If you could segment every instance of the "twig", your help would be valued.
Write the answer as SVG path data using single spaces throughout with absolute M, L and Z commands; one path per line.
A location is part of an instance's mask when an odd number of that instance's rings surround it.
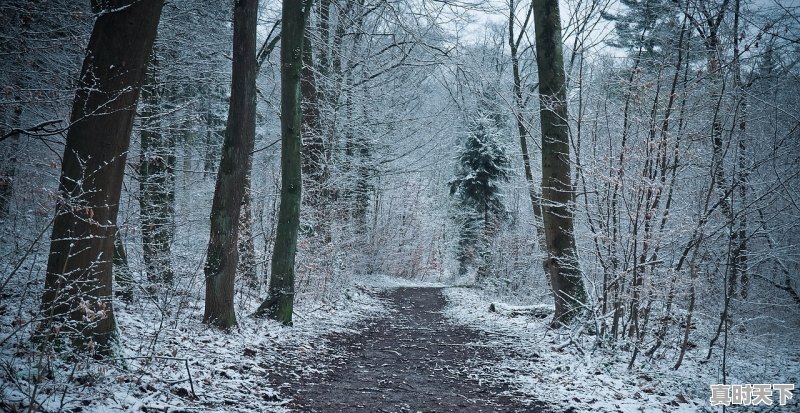
M 48 129 L 48 126 L 64 123 L 62 119 L 53 120 L 45 121 L 26 129 L 16 128 L 13 129 L 4 135 L 0 137 L 0 141 L 2 141 L 16 135 L 23 134 L 35 137 L 44 137 L 59 134 L 67 130 L 69 128 Z
M 188 363 L 188 359 L 184 359 L 185 369 L 186 367 L 187 374 L 189 381 L 191 393 L 192 393 L 193 397 L 197 398 L 193 384 L 193 380 L 191 374 Z
M 162 356 L 133 356 L 129 357 L 122 357 L 110 359 L 102 360 L 108 362 L 128 360 L 137 359 L 156 359 L 178 361 L 183 361 L 186 369 L 192 395 L 196 398 L 197 396 L 193 385 L 193 381 L 190 370 L 187 358 L 182 358 Z

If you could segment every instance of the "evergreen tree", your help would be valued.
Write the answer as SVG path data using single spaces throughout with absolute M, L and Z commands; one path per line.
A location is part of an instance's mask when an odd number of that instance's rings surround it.
M 459 243 L 457 257 L 460 264 L 459 272 L 463 275 L 470 264 L 478 260 L 478 278 L 484 278 L 489 274 L 490 258 L 488 251 L 489 242 L 496 232 L 506 213 L 499 184 L 508 180 L 509 160 L 504 149 L 499 143 L 501 136 L 495 120 L 487 116 L 482 116 L 469 124 L 468 134 L 457 156 L 457 170 L 454 179 L 449 182 L 451 195 L 457 196 L 459 213 L 458 219 L 460 228 Z
M 666 54 L 673 50 L 674 32 L 680 28 L 677 18 L 676 3 L 669 0 L 621 0 L 621 3 L 627 10 L 618 14 L 603 12 L 603 18 L 615 22 L 616 40 L 609 42 L 612 46 L 631 51 L 638 59 L 642 59 L 645 65 L 661 62 Z

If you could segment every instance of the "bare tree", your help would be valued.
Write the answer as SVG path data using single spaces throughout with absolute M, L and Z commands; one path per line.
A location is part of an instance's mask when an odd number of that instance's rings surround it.
M 98 346 L 105 352 L 110 351 L 109 343 L 114 336 L 115 326 L 112 298 L 112 266 L 117 214 L 124 169 L 137 102 L 155 37 L 164 0 L 100 0 L 92 2 L 93 10 L 98 14 L 87 49 L 74 102 L 62 165 L 58 199 L 42 301 L 42 311 L 46 321 L 40 331 L 45 338 L 53 338 L 59 331 L 71 334 L 72 343 L 83 350 Z
M 294 298 L 295 259 L 299 224 L 302 182 L 301 171 L 302 163 L 301 154 L 302 102 L 300 89 L 303 60 L 304 34 L 312 0 L 303 1 L 284 0 L 282 14 L 281 43 L 281 135 L 282 139 L 281 158 L 281 197 L 275 245 L 272 253 L 270 285 L 267 298 L 256 311 L 256 316 L 266 316 L 291 326 Z
M 234 4 L 234 56 L 232 64 L 232 90 L 221 160 L 215 188 L 211 214 L 211 229 L 205 269 L 206 285 L 206 297 L 203 321 L 222 329 L 227 329 L 237 324 L 233 303 L 235 278 L 238 260 L 238 233 L 242 202 L 245 195 L 247 177 L 251 167 L 251 157 L 255 136 L 256 88 L 256 31 L 258 0 L 241 0 Z
M 542 210 L 545 238 L 548 256 L 543 265 L 549 276 L 554 295 L 555 309 L 553 324 L 558 325 L 569 323 L 577 317 L 586 300 L 586 296 L 575 245 L 572 203 L 573 193 L 570 158 L 569 129 L 567 122 L 567 106 L 559 8 L 557 0 L 534 0 L 533 5 L 540 97 L 540 111 L 542 135 Z

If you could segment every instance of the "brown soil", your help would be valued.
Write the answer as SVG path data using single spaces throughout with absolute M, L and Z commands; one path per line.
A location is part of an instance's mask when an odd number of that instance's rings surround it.
M 358 333 L 328 335 L 328 350 L 297 361 L 275 366 L 276 370 L 270 377 L 273 384 L 281 389 L 282 396 L 292 398 L 288 407 L 295 411 L 310 412 L 544 412 L 548 410 L 541 404 L 531 404 L 509 391 L 508 385 L 491 376 L 499 356 L 487 343 L 487 333 L 450 323 L 442 314 L 445 301 L 440 288 L 397 288 L 382 293 L 392 311 L 384 318 L 371 320 L 362 325 Z

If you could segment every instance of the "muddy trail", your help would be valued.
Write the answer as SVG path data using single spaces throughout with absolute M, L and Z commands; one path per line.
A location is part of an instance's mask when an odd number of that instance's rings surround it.
M 487 344 L 487 333 L 450 323 L 442 314 L 445 301 L 440 288 L 396 288 L 381 293 L 390 306 L 390 312 L 386 317 L 367 321 L 356 334 L 335 334 L 328 337 L 327 350 L 276 367 L 270 378 L 283 397 L 292 399 L 287 407 L 298 412 L 549 412 L 543 405 L 527 404 L 510 392 L 507 384 L 487 378 L 500 356 Z

